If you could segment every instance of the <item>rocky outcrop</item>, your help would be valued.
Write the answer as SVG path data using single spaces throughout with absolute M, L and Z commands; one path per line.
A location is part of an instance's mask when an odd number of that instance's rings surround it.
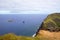
M 57 33 L 58 31 L 60 35 L 60 13 L 54 13 L 47 16 L 47 17 L 42 23 L 40 27 L 36 33 L 36 36 L 38 36 L 42 33 L 42 29 L 44 34 L 44 32 L 47 33 L 46 32 L 54 34 L 55 31 L 55 34 L 59 34 Z M 45 34 L 45 35 L 46 35 L 47 34 Z

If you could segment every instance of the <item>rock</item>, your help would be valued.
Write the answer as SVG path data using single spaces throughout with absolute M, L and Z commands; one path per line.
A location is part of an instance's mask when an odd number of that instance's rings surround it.
M 9 21 L 8 19 L 8 22 L 12 22 L 14 21 L 10 19 Z

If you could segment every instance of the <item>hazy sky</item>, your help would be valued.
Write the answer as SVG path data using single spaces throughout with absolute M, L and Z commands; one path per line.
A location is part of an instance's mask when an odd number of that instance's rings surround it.
M 15 12 L 18 13 L 16 12 L 21 13 L 49 13 L 60 12 L 60 0 L 0 0 L 0 13 L 10 13 L 8 12 L 15 13 Z M 7 10 L 8 10 L 8 11 L 7 12 Z

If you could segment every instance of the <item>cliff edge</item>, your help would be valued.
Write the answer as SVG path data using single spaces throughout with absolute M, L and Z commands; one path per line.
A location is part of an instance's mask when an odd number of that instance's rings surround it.
M 41 36 L 49 38 L 50 37 L 53 39 L 54 38 L 58 40 L 59 38 L 60 40 L 60 13 L 54 13 L 47 16 L 47 17 L 42 23 L 40 27 L 36 33 L 37 38 L 38 37 L 42 37 Z

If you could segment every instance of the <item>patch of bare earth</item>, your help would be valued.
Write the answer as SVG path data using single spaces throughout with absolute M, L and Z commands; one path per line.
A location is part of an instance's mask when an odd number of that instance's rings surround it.
M 50 40 L 60 40 L 60 32 L 52 32 L 44 30 L 40 30 L 37 36 L 38 37 L 42 38 L 40 37 L 47 38 Z

